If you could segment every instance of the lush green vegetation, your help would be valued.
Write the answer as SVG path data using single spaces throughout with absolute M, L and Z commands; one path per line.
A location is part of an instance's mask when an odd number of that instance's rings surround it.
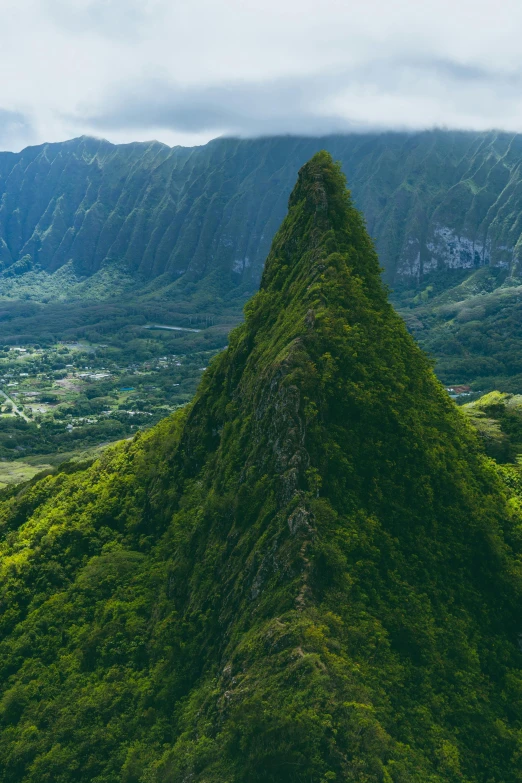
M 475 401 L 464 405 L 463 409 L 476 429 L 484 445 L 486 452 L 500 463 L 519 463 L 522 456 L 522 396 L 495 391 L 487 394 Z
M 151 301 L 139 300 L 128 292 L 123 303 L 79 301 L 64 303 L 43 303 L 13 300 L 0 301 L 0 323 L 2 330 L 2 342 L 8 346 L 32 346 L 35 342 L 48 349 L 59 342 L 86 342 L 107 348 L 106 355 L 116 357 L 121 361 L 142 361 L 168 353 L 186 353 L 201 350 L 218 350 L 226 344 L 228 331 L 239 319 L 239 304 L 224 314 L 225 307 L 216 300 L 211 307 L 205 300 L 196 310 L 192 309 L 193 302 L 175 306 L 168 299 L 161 299 L 161 295 Z M 155 330 L 148 328 L 155 324 L 177 327 L 176 330 Z
M 423 347 L 437 360 L 437 373 L 445 383 L 469 383 L 475 391 L 489 391 L 498 387 L 507 392 L 517 393 L 522 390 L 522 366 L 521 362 L 522 318 L 521 288 L 518 279 L 508 276 L 506 271 L 486 268 L 474 272 L 463 280 L 450 275 L 438 281 L 439 289 L 428 285 L 421 291 L 404 291 L 396 293 L 395 300 L 399 310 Z M 445 291 L 442 287 L 443 279 L 448 287 Z
M 231 327 L 240 321 L 243 302 L 257 289 L 270 242 L 283 217 L 297 170 L 314 152 L 324 147 L 340 160 L 352 186 L 356 205 L 363 211 L 397 305 L 425 349 L 437 359 L 437 374 L 447 383 L 471 382 L 476 391 L 521 391 L 522 317 L 520 300 L 520 138 L 519 134 L 438 132 L 344 135 L 322 139 L 282 137 L 250 140 L 220 139 L 195 149 L 169 148 L 158 143 L 119 145 L 88 138 L 30 148 L 18 154 L 0 153 L 0 322 L 4 341 L 17 345 L 75 340 L 109 344 L 130 359 L 145 360 L 143 326 L 152 323 L 201 328 L 201 333 L 164 335 L 153 355 L 222 349 Z
M 0 490 L 43 477 L 58 472 L 68 470 L 74 465 L 80 464 L 84 467 L 93 463 L 95 459 L 99 457 L 107 447 L 107 443 L 82 449 L 76 448 L 70 452 L 60 451 L 50 454 L 30 456 L 20 459 L 0 460 Z
M 299 167 L 319 149 L 328 149 L 341 163 L 350 180 L 357 206 L 363 211 L 388 276 L 393 283 L 406 274 L 418 278 L 440 260 L 444 267 L 468 263 L 482 263 L 488 259 L 493 263 L 516 264 L 520 214 L 519 173 L 521 138 L 517 134 L 431 131 L 419 133 L 374 133 L 311 138 L 218 139 L 200 148 L 170 148 L 158 143 L 112 145 L 102 140 L 84 137 L 67 142 L 31 147 L 18 154 L 0 153 L 0 267 L 2 271 L 2 295 L 22 299 L 71 298 L 96 301 L 111 291 L 117 296 L 140 280 L 142 294 L 145 282 L 168 288 L 171 300 L 199 298 L 207 290 L 210 300 L 258 285 L 271 241 L 280 223 Z M 455 234 L 456 256 L 450 260 L 445 256 L 452 248 L 437 246 L 437 228 L 447 227 Z M 470 260 L 457 242 L 461 236 L 472 241 Z
M 78 465 L 19 489 L 4 489 L 1 505 L 0 680 L 0 780 L 4 783 L 171 783 L 190 780 L 208 783 L 353 781 L 361 783 L 519 783 L 522 744 L 522 651 L 519 646 L 522 575 L 522 483 L 516 466 L 500 469 L 484 453 L 470 424 L 437 381 L 428 362 L 387 300 L 373 247 L 345 189 L 343 177 L 327 153 L 319 153 L 301 170 L 286 218 L 273 243 L 259 292 L 247 303 L 245 323 L 232 332 L 228 349 L 210 363 L 193 401 L 148 432 L 108 450 L 87 470 Z

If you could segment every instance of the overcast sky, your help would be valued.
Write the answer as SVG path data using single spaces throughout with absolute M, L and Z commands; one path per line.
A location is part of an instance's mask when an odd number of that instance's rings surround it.
M 495 128 L 522 131 L 522 0 L 248 0 L 0 0 L 0 149 L 18 150 L 26 145 L 90 134 L 121 142 L 156 138 L 169 144 L 197 145 L 222 134 L 249 136 L 276 133 L 314 134 L 372 128 L 422 128 L 436 126 L 484 129 Z

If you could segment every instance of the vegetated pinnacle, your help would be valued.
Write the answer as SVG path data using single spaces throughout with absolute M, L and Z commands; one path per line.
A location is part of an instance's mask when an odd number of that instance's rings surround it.
M 260 290 L 247 305 L 245 322 L 231 334 L 230 344 L 205 373 L 195 403 L 134 441 L 116 448 L 86 472 L 51 477 L 0 506 L 3 558 L 0 663 L 7 675 L 0 683 L 0 780 L 4 783 L 38 783 L 42 780 L 226 783 L 325 783 L 332 780 L 356 783 L 518 783 L 520 724 L 520 591 L 515 558 L 520 549 L 518 505 L 508 511 L 505 493 L 492 464 L 486 462 L 470 429 L 435 377 L 430 364 L 387 301 L 371 240 L 346 191 L 342 173 L 325 152 L 302 168 L 285 219 L 273 243 Z
M 340 164 L 335 162 L 327 151 L 316 153 L 299 171 L 297 183 L 289 198 L 289 212 L 274 240 L 261 282 L 261 289 L 269 288 L 276 279 L 280 286 L 282 268 L 291 276 L 301 270 L 288 266 L 289 255 L 298 260 L 299 267 L 308 267 L 310 273 L 318 260 L 324 261 L 330 254 L 345 253 L 353 272 L 362 275 L 371 286 L 381 288 L 379 263 L 373 245 L 368 236 L 362 216 L 353 205 Z

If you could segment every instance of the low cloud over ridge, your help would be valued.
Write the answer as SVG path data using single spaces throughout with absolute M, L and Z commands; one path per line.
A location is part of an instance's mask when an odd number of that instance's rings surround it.
M 444 60 L 378 61 L 355 68 L 297 77 L 254 82 L 239 81 L 206 85 L 183 86 L 167 79 L 149 78 L 137 83 L 121 85 L 92 106 L 83 105 L 69 119 L 80 127 L 89 127 L 100 133 L 134 130 L 139 134 L 147 127 L 186 134 L 221 133 L 250 136 L 280 133 L 311 135 L 384 128 L 422 128 L 445 123 L 445 116 L 438 112 L 439 102 L 445 101 L 447 110 L 454 112 L 453 126 L 490 128 L 495 125 L 493 117 L 481 123 L 475 107 L 480 95 L 502 115 L 506 104 L 511 104 L 522 83 L 522 74 L 496 72 Z M 394 99 L 403 104 L 403 111 L 394 115 L 388 114 L 387 103 Z M 421 100 L 424 110 L 419 113 L 416 108 Z M 459 108 L 464 122 L 457 120 Z
M 201 143 L 218 134 L 261 135 L 273 133 L 320 134 L 370 128 L 424 128 L 436 125 L 461 128 L 522 130 L 522 56 L 518 32 L 522 24 L 522 4 L 508 0 L 494 6 L 492 0 L 461 0 L 457 7 L 451 0 L 426 1 L 413 5 L 402 0 L 369 0 L 363 4 L 308 0 L 226 0 L 176 0 L 5 0 L 0 38 L 0 64 L 9 76 L 0 86 L 0 147 L 16 149 L 26 144 L 90 133 L 118 141 L 156 137 L 167 143 Z

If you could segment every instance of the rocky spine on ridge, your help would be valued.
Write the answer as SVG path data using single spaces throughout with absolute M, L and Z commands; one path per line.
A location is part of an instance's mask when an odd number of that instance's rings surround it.
M 0 783 L 119 781 L 127 783 L 355 781 L 359 783 L 516 783 L 522 723 L 520 627 L 520 523 L 515 499 L 510 500 L 467 423 L 436 380 L 429 364 L 387 301 L 375 252 L 359 214 L 353 207 L 339 168 L 324 151 L 303 167 L 266 265 L 260 290 L 247 305 L 245 323 L 232 333 L 228 349 L 213 361 L 190 408 L 106 456 L 87 471 L 47 478 L 0 505 L 2 531 L 2 600 Z

